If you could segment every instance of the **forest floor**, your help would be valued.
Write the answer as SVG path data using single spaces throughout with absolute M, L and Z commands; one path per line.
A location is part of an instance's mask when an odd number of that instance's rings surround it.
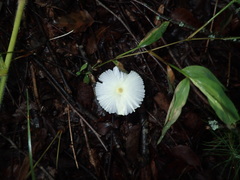
M 27 120 L 31 120 L 31 140 L 33 160 L 36 165 L 34 173 L 37 179 L 56 179 L 61 180 L 72 179 L 160 179 L 164 180 L 173 179 L 215 180 L 237 179 L 240 166 L 240 139 L 238 127 L 230 130 L 220 121 L 210 106 L 206 98 L 198 90 L 191 87 L 189 97 L 178 119 L 167 132 L 161 143 L 157 144 L 161 133 L 173 94 L 168 78 L 175 82 L 175 87 L 185 77 L 175 70 L 169 72 L 165 64 L 144 51 L 186 39 L 220 10 L 226 6 L 229 1 L 192 0 L 188 1 L 158 0 L 80 0 L 76 1 L 48 0 L 35 0 L 27 3 L 22 20 L 14 53 L 14 58 L 9 73 L 8 82 L 0 112 L 0 179 L 31 179 L 30 171 L 29 142 Z M 240 109 L 240 42 L 236 40 L 190 40 L 159 49 L 154 52 L 167 62 L 181 68 L 193 65 L 198 65 L 208 68 L 221 82 L 227 89 L 226 93 L 234 103 L 237 109 Z M 104 63 L 135 47 L 147 34 L 154 27 L 159 25 L 164 21 L 170 21 L 169 26 L 161 39 L 147 47 L 137 50 L 140 54 L 118 59 L 127 71 L 135 71 L 143 78 L 145 86 L 145 97 L 141 107 L 133 113 L 126 116 L 120 116 L 108 113 L 101 108 L 96 99 L 94 92 L 94 87 L 100 74 L 116 65 L 112 62 L 107 63 L 92 69 L 94 65 Z M 235 3 L 217 17 L 203 31 L 196 34 L 196 38 L 219 37 L 229 37 L 240 36 L 240 23 L 239 4 Z M 17 0 L 0 1 L 0 51 L 5 58 L 11 34 L 17 5 Z M 218 129 L 214 131 L 208 123 L 214 121 L 218 123 Z M 26 116 L 29 109 L 30 117 Z M 86 65 L 86 69 L 79 70 Z

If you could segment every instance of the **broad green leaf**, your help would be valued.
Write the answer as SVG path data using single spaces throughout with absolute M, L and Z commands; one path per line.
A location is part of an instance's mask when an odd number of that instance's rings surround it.
M 186 103 L 188 96 L 190 88 L 190 80 L 187 78 L 186 78 L 180 82 L 177 86 L 175 90 L 174 95 L 169 108 L 166 118 L 164 126 L 162 130 L 162 132 L 161 136 L 158 141 L 158 145 L 159 144 L 172 124 L 174 124 L 180 115 L 183 107 Z
M 137 48 L 141 48 L 149 45 L 155 42 L 160 39 L 163 35 L 163 34 L 166 30 L 169 24 L 169 23 L 170 22 L 167 21 L 163 22 L 160 26 L 156 27 L 149 32 L 143 40 L 142 38 L 142 40 L 137 47 Z
M 207 98 L 211 107 L 212 107 L 219 118 L 221 120 L 229 127 L 233 127 L 237 124 L 236 123 L 240 118 L 236 108 L 233 103 L 224 92 L 225 88 L 216 77 L 215 77 L 213 73 L 206 68 L 201 66 L 189 66 L 183 69 L 184 72 L 192 82 Z
M 83 71 L 87 68 L 88 64 L 89 63 L 86 63 L 82 65 L 80 69 L 76 74 L 76 75 L 80 75 L 82 72 Z

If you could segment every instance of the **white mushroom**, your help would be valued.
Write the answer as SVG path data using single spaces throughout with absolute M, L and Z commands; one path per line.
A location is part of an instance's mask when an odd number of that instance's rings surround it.
M 132 71 L 128 74 L 123 72 L 118 69 L 118 67 L 114 67 L 113 70 L 108 70 L 102 73 L 99 77 L 99 80 L 102 82 L 97 82 L 96 85 L 95 90 L 97 99 L 100 104 L 104 110 L 105 110 L 109 113 L 115 113 L 119 115 L 127 115 L 130 113 L 134 112 L 136 108 L 138 108 L 142 102 L 145 95 L 145 93 L 144 84 L 142 79 L 139 74 L 133 71 Z

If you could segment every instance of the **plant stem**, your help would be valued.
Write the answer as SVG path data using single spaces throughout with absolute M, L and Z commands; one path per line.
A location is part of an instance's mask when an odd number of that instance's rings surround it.
M 28 91 L 26 91 L 27 105 L 27 129 L 28 143 L 29 157 L 30 169 L 32 180 L 35 180 L 35 177 L 33 165 L 33 158 L 32 149 L 31 134 L 30 116 L 30 111 L 29 98 Z
M 149 53 L 149 51 L 153 52 L 154 51 L 168 47 L 178 44 L 185 42 L 195 41 L 208 40 L 230 40 L 235 41 L 239 39 L 240 39 L 240 37 L 232 37 L 218 38 L 205 37 L 201 38 L 197 38 L 185 39 L 178 41 L 173 42 L 165 45 L 161 46 L 148 50 L 134 53 L 125 55 L 123 57 L 122 55 L 116 56 L 119 58 L 115 58 L 116 60 L 137 55 L 147 53 Z M 110 60 L 109 60 L 103 63 L 105 64 L 113 61 L 113 59 L 112 59 Z M 102 64 L 99 65 L 102 66 Z
M 12 59 L 12 57 L 14 49 L 16 42 L 17 37 L 19 29 L 22 16 L 25 5 L 27 0 L 18 0 L 18 6 L 15 18 L 12 34 L 10 40 L 9 46 L 8 47 L 7 54 L 5 59 L 5 63 L 6 73 L 7 73 L 8 73 L 9 69 Z M 1 77 L 0 88 L 0 106 L 2 103 L 2 101 L 6 84 L 8 76 L 7 74 L 5 74 L 7 75 Z
M 191 39 L 192 38 L 199 32 L 204 28 L 211 22 L 220 14 L 228 8 L 234 3 L 238 1 L 235 0 L 233 0 L 230 2 L 223 8 L 211 18 L 202 26 L 189 36 L 187 39 Z

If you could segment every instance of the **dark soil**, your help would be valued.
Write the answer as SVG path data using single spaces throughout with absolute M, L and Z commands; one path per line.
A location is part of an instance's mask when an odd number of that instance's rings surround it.
M 133 70 L 139 73 L 145 82 L 146 94 L 143 104 L 133 113 L 127 116 L 119 116 L 106 113 L 97 102 L 93 90 L 99 75 L 106 70 L 114 67 L 114 63 L 108 63 L 92 71 L 90 67 L 99 62 L 105 62 L 135 47 L 146 35 L 155 26 L 166 20 L 170 20 L 170 24 L 162 39 L 140 51 L 157 47 L 173 42 L 185 39 L 214 15 L 214 7 L 218 11 L 230 1 L 192 0 L 188 1 L 160 0 L 80 0 L 76 1 L 50 0 L 29 1 L 25 10 L 18 36 L 3 103 L 0 110 L 0 179 L 32 179 L 27 174 L 30 170 L 29 163 L 27 127 L 27 108 L 30 110 L 32 149 L 34 163 L 41 159 L 37 164 L 35 171 L 36 179 L 115 179 L 167 179 L 219 180 L 232 179 L 238 175 L 237 167 L 238 162 L 218 164 L 230 158 L 227 153 L 223 156 L 218 156 L 206 150 L 210 147 L 205 145 L 216 138 L 208 124 L 208 120 L 219 120 L 221 129 L 214 133 L 226 132 L 226 126 L 222 124 L 207 102 L 205 97 L 198 94 L 191 88 L 189 99 L 179 119 L 169 130 L 161 143 L 157 145 L 173 93 L 169 88 L 165 65 L 146 53 L 125 58 L 119 60 L 127 71 Z M 229 41 L 217 40 L 211 41 L 204 40 L 184 42 L 155 51 L 164 60 L 179 67 L 185 67 L 191 65 L 200 65 L 209 68 L 219 80 L 227 87 L 227 93 L 239 110 L 240 106 L 240 45 L 239 41 Z M 198 33 L 195 37 L 208 37 L 211 33 L 216 37 L 225 37 L 240 36 L 240 23 L 239 4 L 234 4 L 214 20 L 213 27 L 207 26 L 206 31 Z M 17 1 L 13 0 L 0 1 L 0 51 L 5 58 L 12 30 L 17 5 Z M 89 63 L 89 67 L 78 76 L 76 74 L 84 63 Z M 175 85 L 183 79 L 182 75 L 174 71 L 175 78 Z M 85 83 L 87 70 L 91 71 L 89 83 Z M 62 37 L 58 37 L 72 30 L 72 32 Z M 29 100 L 26 95 L 28 91 Z

